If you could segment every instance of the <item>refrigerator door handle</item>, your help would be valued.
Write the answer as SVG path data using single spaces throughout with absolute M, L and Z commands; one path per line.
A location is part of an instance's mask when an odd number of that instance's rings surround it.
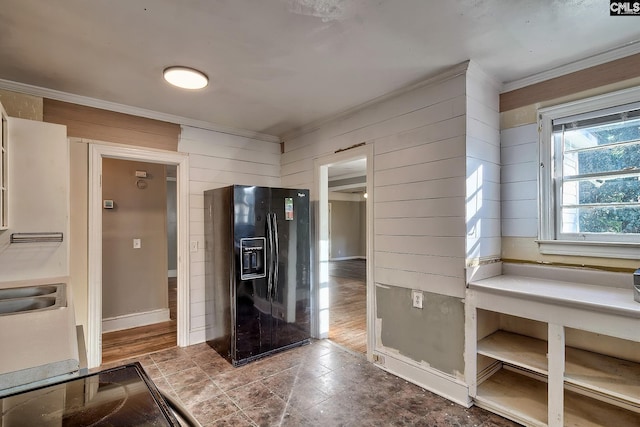
M 267 275 L 267 299 L 271 300 L 272 289 L 273 285 L 273 278 L 272 280 L 273 272 L 273 250 L 274 246 L 273 241 L 273 231 L 271 218 L 271 214 L 267 213 L 266 219 L 269 250 L 268 268 Z
M 278 281 L 279 259 L 279 239 L 276 213 L 272 213 L 272 226 L 274 238 L 274 251 L 275 255 L 274 260 L 273 279 L 273 283 L 272 287 L 273 291 L 273 295 L 272 300 L 275 300 L 277 295 Z

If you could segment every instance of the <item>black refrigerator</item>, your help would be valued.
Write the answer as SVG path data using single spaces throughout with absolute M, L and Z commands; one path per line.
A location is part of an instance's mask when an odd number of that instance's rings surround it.
M 207 341 L 218 353 L 237 366 L 281 350 L 308 343 L 310 336 L 310 245 L 309 190 L 234 185 L 204 192 L 205 268 L 205 298 L 211 305 L 210 327 L 207 332 Z

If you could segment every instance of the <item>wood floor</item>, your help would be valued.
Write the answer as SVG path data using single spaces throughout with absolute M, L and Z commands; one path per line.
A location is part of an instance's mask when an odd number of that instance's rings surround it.
M 128 359 L 148 353 L 175 347 L 177 343 L 177 323 L 176 319 L 177 299 L 177 284 L 175 278 L 169 278 L 169 299 L 170 321 L 158 323 L 151 325 L 106 333 L 102 334 L 102 364 L 108 364 L 119 360 Z
M 366 353 L 366 260 L 353 260 L 331 261 L 329 267 L 330 301 L 330 320 L 329 339 L 355 352 Z
M 345 260 L 330 262 L 330 324 L 329 339 L 355 352 L 366 353 L 366 260 Z M 127 359 L 176 346 L 177 340 L 177 324 L 176 320 L 177 292 L 176 282 L 175 278 L 169 280 L 169 295 L 170 321 L 131 329 L 106 333 L 102 334 L 102 356 L 103 364 L 108 364 L 120 360 Z

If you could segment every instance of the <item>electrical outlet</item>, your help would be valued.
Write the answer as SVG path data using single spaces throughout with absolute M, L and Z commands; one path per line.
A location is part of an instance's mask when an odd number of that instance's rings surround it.
M 412 307 L 422 309 L 423 307 L 423 292 L 418 290 L 412 290 Z

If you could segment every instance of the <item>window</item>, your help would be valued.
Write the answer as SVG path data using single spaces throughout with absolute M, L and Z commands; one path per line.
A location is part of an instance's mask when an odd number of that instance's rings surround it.
M 640 160 L 640 88 L 638 88 L 540 110 L 541 143 L 540 148 L 540 248 L 543 253 L 601 256 L 625 258 L 640 258 Z

